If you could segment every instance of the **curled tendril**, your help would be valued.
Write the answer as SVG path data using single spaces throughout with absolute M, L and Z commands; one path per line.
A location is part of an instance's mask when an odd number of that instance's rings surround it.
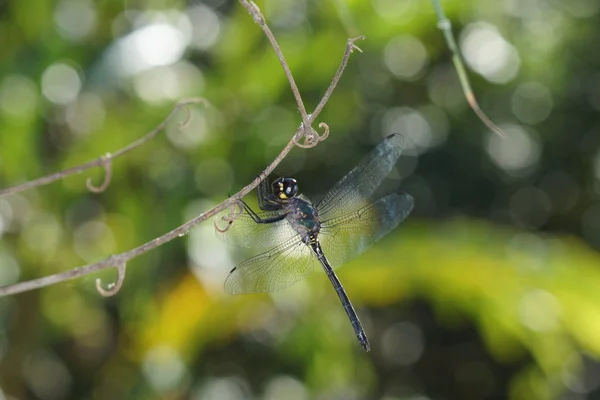
M 327 139 L 329 135 L 330 130 L 328 125 L 326 123 L 322 122 L 317 125 L 324 130 L 323 134 L 319 136 L 319 141 L 323 141 Z
M 192 118 L 192 115 L 190 107 L 189 107 L 185 104 L 183 104 L 181 108 L 185 113 L 185 118 L 181 121 L 178 123 L 178 127 L 180 130 L 186 128 L 189 124 Z
M 240 216 L 241 216 L 244 210 L 243 206 L 238 199 L 231 204 L 229 213 L 220 217 L 220 220 L 226 222 L 226 226 L 224 228 L 220 228 L 217 223 L 219 218 L 217 215 L 213 221 L 213 225 L 217 231 L 223 233 L 229 230 L 235 220 Z
M 325 140 L 329 135 L 329 128 L 327 124 L 323 122 L 319 123 L 319 128 L 325 129 L 322 135 L 320 135 L 311 127 L 310 132 L 304 131 L 304 143 L 299 143 L 297 139 L 294 136 L 294 142 L 298 147 L 305 148 L 311 148 L 315 146 L 320 142 Z
M 203 98 L 194 98 L 189 100 L 178 103 L 177 107 L 181 109 L 185 112 L 185 117 L 182 121 L 178 122 L 178 129 L 180 130 L 186 128 L 189 124 L 192 118 L 192 112 L 189 106 L 191 104 L 195 104 L 202 103 L 207 108 L 209 104 L 207 100 Z
M 91 178 L 87 178 L 86 183 L 88 190 L 94 193 L 101 193 L 107 188 L 110 183 L 112 175 L 112 157 L 110 153 L 106 153 L 105 155 L 101 156 L 102 166 L 105 172 L 104 179 L 100 186 L 95 186 L 92 182 Z
M 109 284 L 107 289 L 102 288 L 102 281 L 100 278 L 96 279 L 96 288 L 99 294 L 105 297 L 109 297 L 115 295 L 121 288 L 123 284 L 125 278 L 126 266 L 126 262 L 117 262 L 116 267 L 118 274 L 116 282 Z

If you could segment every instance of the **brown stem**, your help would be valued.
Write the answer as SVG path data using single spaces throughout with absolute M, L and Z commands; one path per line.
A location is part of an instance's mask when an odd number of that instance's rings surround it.
M 99 262 L 86 265 L 63 272 L 27 281 L 0 287 L 0 296 L 6 296 L 36 289 L 67 281 L 102 270 L 107 268 L 114 267 L 117 259 L 117 263 L 125 263 L 129 260 L 172 240 L 188 233 L 190 229 L 202 222 L 212 217 L 246 195 L 257 186 L 263 180 L 266 175 L 267 177 L 285 157 L 294 146 L 294 140 L 290 141 L 269 166 L 256 178 L 248 185 L 233 196 L 206 212 L 165 234 L 135 248 L 125 252 L 111 256 Z
M 110 161 L 123 155 L 136 148 L 141 146 L 152 139 L 165 128 L 167 124 L 177 113 L 181 109 L 187 109 L 187 105 L 201 103 L 207 104 L 205 100 L 200 98 L 192 98 L 178 102 L 169 115 L 157 126 L 151 131 L 141 138 L 118 150 L 116 152 L 101 156 L 96 159 L 80 165 L 36 179 L 29 181 L 25 183 L 0 190 L 0 197 L 6 196 L 51 183 L 69 176 L 81 173 L 91 168 L 100 166 L 106 169 L 105 182 L 100 186 L 102 192 L 104 186 L 109 184 L 110 178 L 110 174 L 107 169 L 107 159 Z M 88 187 L 91 191 L 95 191 L 93 187 L 89 182 Z

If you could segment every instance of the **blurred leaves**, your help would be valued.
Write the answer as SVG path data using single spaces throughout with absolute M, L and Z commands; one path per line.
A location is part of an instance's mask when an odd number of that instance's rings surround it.
M 408 138 L 407 150 L 391 180 L 416 198 L 416 210 L 405 225 L 338 273 L 372 339 L 373 353 L 362 353 L 329 282 L 321 272 L 286 290 L 268 295 L 231 297 L 222 293 L 222 283 L 235 255 L 214 237 L 210 223 L 132 262 L 122 291 L 115 298 L 103 299 L 94 291 L 95 276 L 0 300 L 0 396 L 39 399 L 90 398 L 194 398 L 198 399 L 289 398 L 500 398 L 523 399 L 583 398 L 599 387 L 600 327 L 598 191 L 599 29 L 598 5 L 592 0 L 541 2 L 442 2 L 468 64 L 482 108 L 496 122 L 510 129 L 508 141 L 496 141 L 467 107 L 429 2 L 375 0 L 345 2 L 358 31 L 366 36 L 320 118 L 331 126 L 331 138 L 311 150 L 295 149 L 276 174 L 293 173 L 307 195 L 321 192 L 338 179 L 385 135 L 399 131 Z M 193 110 L 191 125 L 181 132 L 172 126 L 144 146 L 113 162 L 113 181 L 106 191 L 95 196 L 85 189 L 85 179 L 102 180 L 101 168 L 39 189 L 0 199 L 0 280 L 3 284 L 58 272 L 136 246 L 166 232 L 218 202 L 256 176 L 301 122 L 276 56 L 250 15 L 234 1 L 150 2 L 40 0 L 33 11 L 27 2 L 5 2 L 0 17 L 0 185 L 5 187 L 84 162 L 136 140 L 159 123 L 179 98 L 205 96 L 212 106 Z M 258 2 L 280 43 L 309 109 L 316 105 L 338 65 L 347 37 L 334 3 L 304 1 Z M 503 82 L 496 79 L 502 68 L 515 69 Z M 116 276 L 112 270 L 97 275 L 108 283 Z

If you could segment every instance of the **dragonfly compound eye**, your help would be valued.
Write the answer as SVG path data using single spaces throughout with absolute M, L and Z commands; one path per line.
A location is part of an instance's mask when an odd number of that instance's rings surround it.
M 296 180 L 292 178 L 285 178 L 283 184 L 283 190 L 287 198 L 291 198 L 297 195 L 298 191 L 298 185 Z
M 288 199 L 293 197 L 297 195 L 298 191 L 298 186 L 296 180 L 292 178 L 279 178 L 274 181 L 272 185 L 274 194 L 281 199 Z

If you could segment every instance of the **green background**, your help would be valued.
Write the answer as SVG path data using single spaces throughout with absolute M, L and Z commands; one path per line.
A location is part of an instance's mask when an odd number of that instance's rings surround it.
M 0 300 L 0 399 L 436 399 L 600 399 L 600 183 L 600 4 L 594 0 L 444 2 L 483 110 L 508 133 L 505 140 L 492 135 L 467 105 L 430 3 L 413 0 L 271 0 L 258 3 L 281 46 L 309 110 L 315 107 L 337 68 L 348 36 L 366 35 L 319 120 L 330 125 L 330 137 L 313 149 L 294 149 L 273 175 L 294 175 L 304 194 L 316 199 L 389 133 L 401 132 L 409 143 L 390 181 L 415 197 L 416 209 L 398 229 L 338 273 L 368 333 L 373 350 L 366 354 L 358 345 L 337 298 L 323 272 L 273 295 L 230 296 L 222 291 L 222 283 L 231 268 L 251 252 L 240 253 L 215 239 L 211 220 L 182 237 L 131 261 L 123 288 L 114 298 L 102 298 L 95 290 L 95 279 L 115 280 L 115 270 Z M 8 1 L 0 2 L 0 187 L 7 187 L 81 163 L 120 148 L 144 135 L 165 118 L 177 101 L 193 95 L 207 98 L 209 106 L 192 106 L 192 121 L 180 131 L 175 120 L 152 141 L 114 162 L 111 185 L 101 195 L 88 192 L 84 180 L 102 181 L 100 168 L 33 190 L 0 198 L 0 283 L 5 284 L 39 277 L 100 260 L 154 239 L 213 206 L 251 181 L 281 150 L 301 121 L 280 64 L 262 32 L 239 3 L 232 1 Z

